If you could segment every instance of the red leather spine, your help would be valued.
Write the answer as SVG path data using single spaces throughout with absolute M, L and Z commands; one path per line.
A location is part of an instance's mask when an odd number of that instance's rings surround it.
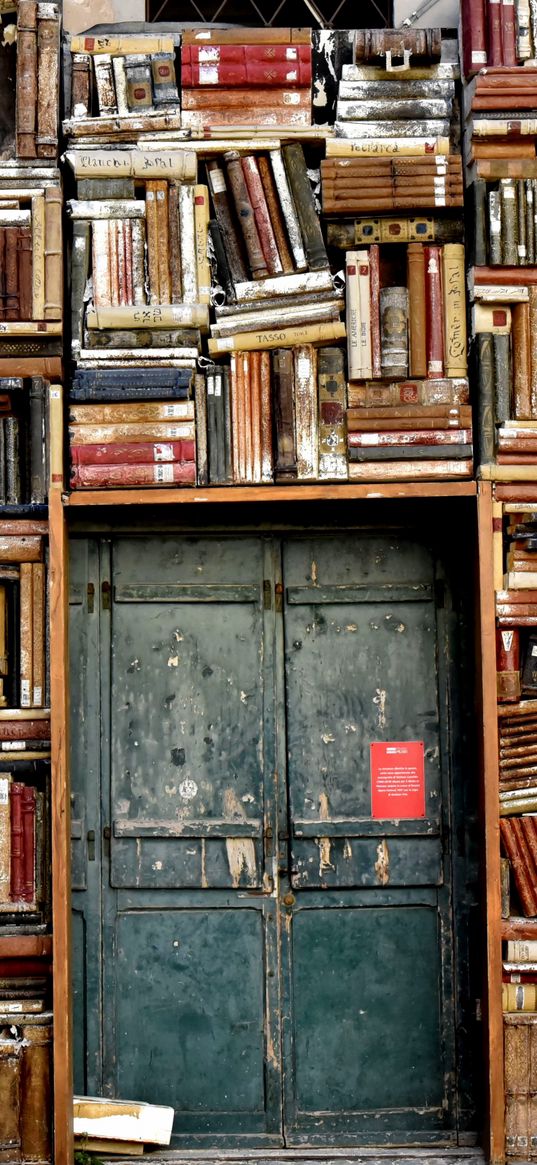
M 500 0 L 487 0 L 488 30 L 488 62 L 489 66 L 499 66 L 504 64 L 502 53 L 502 27 L 501 4 Z
M 23 833 L 22 810 L 22 797 L 24 785 L 18 782 L 12 782 L 10 789 L 11 854 L 11 869 L 10 892 L 12 901 L 21 901 L 23 896 L 24 877 L 23 864 Z
M 105 465 L 84 465 L 73 468 L 71 472 L 71 487 L 76 488 L 82 487 L 91 488 L 106 488 L 118 486 L 156 486 L 172 484 L 194 485 L 196 481 L 196 465 L 194 461 L 153 465 L 133 464 Z
M 426 246 L 425 252 L 426 300 L 427 354 L 427 378 L 443 378 L 444 345 L 443 340 L 443 306 L 441 272 L 441 248 L 437 246 Z
M 501 24 L 502 64 L 507 67 L 515 66 L 517 61 L 516 29 L 515 24 L 515 9 L 514 0 L 501 0 L 500 10 Z
M 36 840 L 35 836 L 36 818 L 36 793 L 35 788 L 23 785 L 22 798 L 22 831 L 23 835 L 22 876 L 23 883 L 21 895 L 24 901 L 33 902 L 35 898 L 35 852 Z
M 152 442 L 81 445 L 72 445 L 70 451 L 72 464 L 76 466 L 83 465 L 128 465 L 155 464 L 159 463 L 193 461 L 195 456 L 195 442 L 187 440 L 165 442 Z
M 212 43 L 209 45 L 195 45 L 183 46 L 181 50 L 181 59 L 182 65 L 213 62 L 223 64 L 241 64 L 246 62 L 295 64 L 299 62 L 303 64 L 311 64 L 311 46 L 304 44 L 300 45 L 282 44 L 266 44 L 216 45 Z
M 370 322 L 372 369 L 372 378 L 381 378 L 381 344 L 379 308 L 380 300 L 380 254 L 378 244 L 372 244 L 369 249 L 370 263 Z
M 237 86 L 284 87 L 288 88 L 307 86 L 311 84 L 312 74 L 311 63 L 301 62 L 284 62 L 268 63 L 256 61 L 246 61 L 241 64 L 213 62 L 184 65 L 182 71 L 182 86 L 187 87 L 210 86 L 232 87 Z
M 463 68 L 464 75 L 468 78 L 488 64 L 486 25 L 485 0 L 462 0 L 462 34 Z

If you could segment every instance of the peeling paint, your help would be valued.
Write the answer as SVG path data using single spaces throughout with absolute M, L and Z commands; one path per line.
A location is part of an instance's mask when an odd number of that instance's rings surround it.
M 321 876 L 329 870 L 334 870 L 334 866 L 331 862 L 331 840 L 327 837 L 320 837 L 318 842 L 319 852 L 319 875 Z M 319 817 L 321 821 L 328 821 L 330 817 L 329 803 L 327 794 L 324 792 L 319 795 Z
M 316 562 L 312 560 L 311 569 L 311 580 L 314 586 L 317 584 L 318 575 L 318 571 Z
M 379 884 L 384 886 L 389 883 L 390 875 L 390 858 L 388 846 L 386 839 L 383 839 L 377 847 L 377 861 L 374 866 L 377 880 Z
M 387 693 L 385 689 L 376 689 L 376 694 L 373 698 L 373 703 L 378 706 L 377 721 L 377 727 L 381 729 L 385 728 L 386 724 L 386 717 L 385 713 Z
M 345 731 L 347 734 L 352 733 L 356 733 L 357 729 L 356 725 L 352 724 L 346 724 L 345 727 Z
M 201 842 L 201 886 L 203 889 L 207 889 L 208 885 L 206 867 L 206 839 L 202 837 Z
M 395 626 L 394 630 L 398 633 L 403 633 L 406 629 L 405 624 L 403 623 L 399 623 L 399 624 Z
M 165 785 L 165 790 L 166 794 L 170 797 L 176 795 L 177 791 L 177 787 L 174 785 Z
M 247 693 L 242 690 L 241 689 L 240 695 L 240 699 L 243 704 L 247 704 L 248 697 Z
M 257 873 L 256 866 L 255 846 L 253 838 L 236 838 L 228 837 L 226 841 L 226 853 L 231 877 L 234 888 L 238 888 L 243 873 L 245 871 L 249 885 L 255 885 Z M 234 790 L 228 787 L 224 792 L 224 810 L 226 818 L 231 818 L 237 820 L 246 820 L 246 813 Z
M 180 656 L 176 655 L 174 656 L 170 656 L 168 659 L 167 663 L 168 667 L 178 667 L 179 663 L 179 657 Z
M 198 791 L 198 787 L 195 781 L 190 778 L 186 778 L 179 786 L 179 795 L 185 800 L 192 800 L 196 795 Z
M 358 625 L 354 623 L 353 623 L 346 625 L 346 631 L 351 632 L 356 632 L 358 629 Z
M 182 642 L 184 638 L 183 634 L 178 630 L 174 630 L 174 636 L 177 642 Z
M 152 869 L 156 871 L 161 871 L 163 868 L 163 862 L 159 860 L 158 860 L 153 863 L 152 864 Z
M 321 734 L 321 738 L 324 744 L 328 744 L 334 742 L 335 742 L 335 738 L 333 734 L 331 733 L 323 733 L 325 734 Z
M 348 861 L 352 859 L 352 848 L 349 840 L 347 838 L 344 843 L 343 854 L 343 858 Z
M 255 798 L 254 797 L 251 793 L 248 793 L 243 795 L 241 799 L 243 803 L 254 803 Z

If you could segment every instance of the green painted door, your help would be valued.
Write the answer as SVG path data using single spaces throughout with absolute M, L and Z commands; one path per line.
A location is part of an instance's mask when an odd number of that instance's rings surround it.
M 453 655 L 445 601 L 439 603 L 439 570 L 432 553 L 418 542 L 394 536 L 353 534 L 318 538 L 145 536 L 74 542 L 72 579 L 73 819 L 77 1088 L 175 1106 L 174 1143 L 268 1145 L 456 1142 L 458 1136 L 457 987 L 451 837 L 453 822 L 451 720 Z M 371 814 L 371 744 L 391 746 L 414 741 L 423 756 L 423 776 L 412 774 L 423 808 L 393 819 Z

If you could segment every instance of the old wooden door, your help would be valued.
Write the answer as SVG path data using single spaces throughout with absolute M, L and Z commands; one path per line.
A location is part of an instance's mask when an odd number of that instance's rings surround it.
M 329 537 L 122 537 L 110 542 L 73 544 L 72 596 L 74 884 L 78 1089 L 174 1105 L 176 1144 L 207 1144 L 219 1140 L 262 1145 L 454 1142 L 458 1136 L 454 916 L 451 845 L 450 632 L 439 569 L 427 547 L 401 536 L 348 534 Z M 413 776 L 423 806 L 394 819 L 372 815 L 370 746 L 410 741 L 423 755 L 423 777 Z

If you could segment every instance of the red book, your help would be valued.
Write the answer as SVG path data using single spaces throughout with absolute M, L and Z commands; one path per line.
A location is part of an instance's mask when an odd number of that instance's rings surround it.
M 500 0 L 487 0 L 488 30 L 488 64 L 491 66 L 499 66 L 504 64 L 502 56 L 502 28 L 501 5 Z
M 497 696 L 499 702 L 519 702 L 521 694 L 520 665 L 520 637 L 517 629 L 505 630 L 497 628 L 496 633 L 497 679 Z
M 501 0 L 500 10 L 501 30 L 502 64 L 507 67 L 515 66 L 517 61 L 517 51 L 514 0 Z
M 172 462 L 189 462 L 195 460 L 195 442 L 187 440 L 165 442 L 152 442 L 82 445 L 71 445 L 70 450 L 72 465 L 148 465 Z
M 35 788 L 23 785 L 22 798 L 22 824 L 23 842 L 22 865 L 22 879 L 23 883 L 21 896 L 24 901 L 33 902 L 35 898 L 35 854 L 36 792 Z
M 71 488 L 105 488 L 129 486 L 162 486 L 178 484 L 196 484 L 196 466 L 194 460 L 154 465 L 140 464 L 96 465 L 84 465 L 73 468 L 71 472 Z
M 427 352 L 427 372 L 428 378 L 442 378 L 444 373 L 443 306 L 441 271 L 441 247 L 433 245 L 424 247 L 425 255 L 426 310 Z
M 366 447 L 428 445 L 472 444 L 472 429 L 455 429 L 431 430 L 384 430 L 377 432 L 370 431 L 366 432 L 352 431 L 348 434 L 348 443 L 350 447 Z
M 11 836 L 11 865 L 10 896 L 13 901 L 21 901 L 23 896 L 24 880 L 23 851 L 23 831 L 22 796 L 25 785 L 18 782 L 12 782 L 10 786 L 10 814 Z
M 379 307 L 380 299 L 380 267 L 379 248 L 378 244 L 372 244 L 369 249 L 370 267 L 370 324 L 372 367 L 372 378 L 381 378 L 381 347 Z
M 21 740 L 50 740 L 50 720 L 48 719 L 24 720 L 4 720 L 0 721 L 0 741 Z
M 240 64 L 248 62 L 296 64 L 298 62 L 305 64 L 311 64 L 312 51 L 310 45 L 272 44 L 212 45 L 182 45 L 181 52 L 181 60 L 182 66 L 201 63 Z
M 487 51 L 485 0 L 462 0 L 462 34 L 463 72 L 466 77 L 470 77 L 488 64 Z
M 203 86 L 239 87 L 248 86 L 257 86 L 265 88 L 276 87 L 304 87 L 310 85 L 312 76 L 311 63 L 303 62 L 283 62 L 267 63 L 256 61 L 247 61 L 243 63 L 221 63 L 213 61 L 183 66 L 181 78 L 183 88 L 189 88 Z
M 272 276 L 284 273 L 267 204 L 263 185 L 256 158 L 250 154 L 240 159 L 257 227 L 263 253 L 269 274 Z

